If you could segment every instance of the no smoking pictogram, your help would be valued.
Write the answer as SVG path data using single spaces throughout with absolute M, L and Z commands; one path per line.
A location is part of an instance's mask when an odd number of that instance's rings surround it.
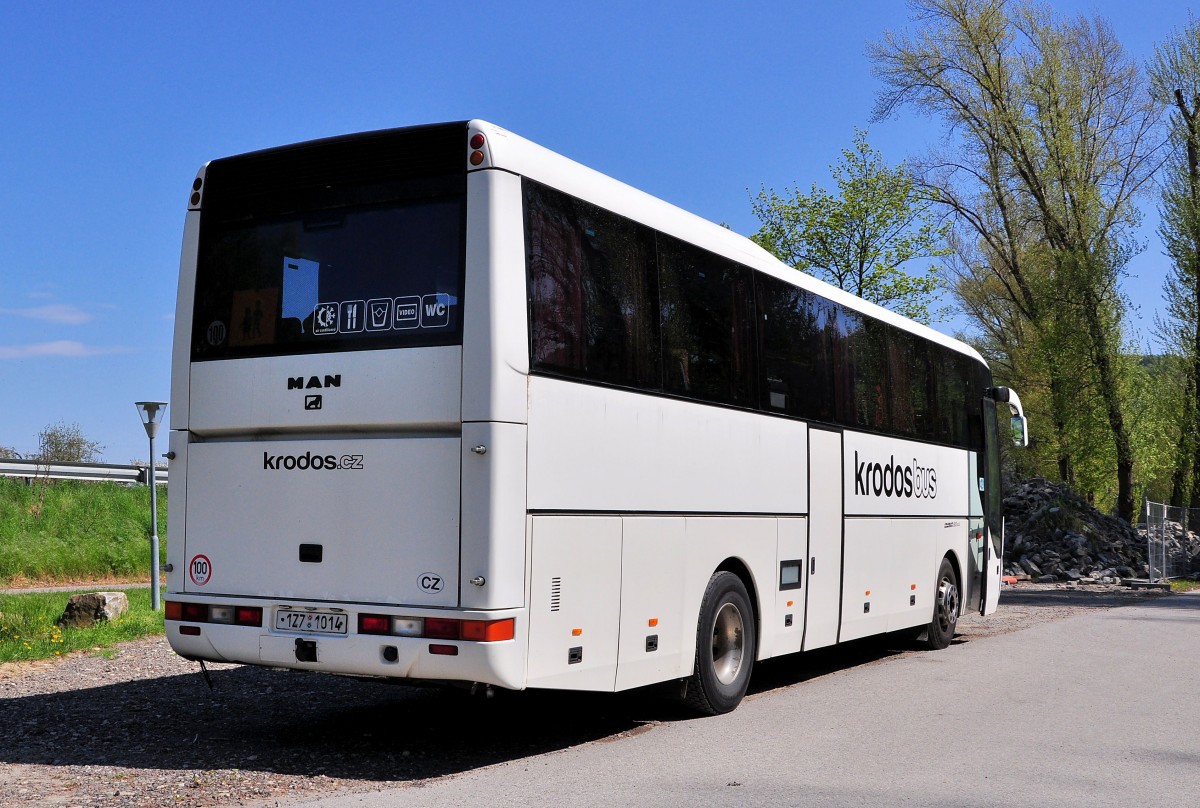
M 210 560 L 204 555 L 195 555 L 189 563 L 189 575 L 192 582 L 198 586 L 203 586 L 208 583 L 211 576 L 212 568 Z

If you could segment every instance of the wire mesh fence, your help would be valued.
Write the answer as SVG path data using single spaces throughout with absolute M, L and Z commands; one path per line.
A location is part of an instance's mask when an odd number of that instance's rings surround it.
M 1196 531 L 1200 526 L 1200 509 L 1191 509 L 1146 501 L 1146 531 L 1149 578 L 1151 582 L 1188 576 L 1200 570 L 1200 538 Z

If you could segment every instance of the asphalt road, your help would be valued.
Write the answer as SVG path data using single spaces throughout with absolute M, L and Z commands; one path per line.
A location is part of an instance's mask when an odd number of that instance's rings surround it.
M 1006 634 L 961 640 L 943 652 L 877 655 L 860 664 L 839 664 L 810 677 L 795 674 L 805 656 L 760 667 L 753 695 L 734 713 L 716 718 L 654 722 L 552 752 L 523 756 L 435 780 L 399 785 L 374 793 L 348 793 L 277 803 L 290 808 L 373 808 L 385 806 L 741 806 L 1075 806 L 1183 806 L 1196 804 L 1200 763 L 1200 593 L 1088 613 Z M 590 710 L 573 716 L 570 699 L 530 700 L 535 710 L 554 704 L 556 714 L 529 715 L 530 722 L 592 721 Z M 472 744 L 472 722 L 461 725 L 461 744 Z

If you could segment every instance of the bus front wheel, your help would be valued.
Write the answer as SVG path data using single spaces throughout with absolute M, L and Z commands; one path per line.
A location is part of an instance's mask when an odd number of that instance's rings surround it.
M 940 650 L 949 646 L 954 635 L 960 607 L 960 593 L 954 567 L 949 558 L 943 558 L 939 570 L 936 589 L 933 616 L 927 630 L 926 645 L 933 650 Z
M 691 708 L 703 714 L 714 715 L 728 712 L 736 708 L 746 693 L 756 653 L 756 631 L 753 612 L 745 586 L 736 574 L 720 570 L 710 578 L 702 601 L 697 629 L 696 660 L 693 674 L 687 681 L 685 700 Z

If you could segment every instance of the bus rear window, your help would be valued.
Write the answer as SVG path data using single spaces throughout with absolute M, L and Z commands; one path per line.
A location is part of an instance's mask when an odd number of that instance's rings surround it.
M 365 207 L 332 209 L 252 221 L 209 224 L 202 218 L 192 353 L 196 360 L 460 343 L 461 281 L 463 261 L 463 201 L 457 196 Z

